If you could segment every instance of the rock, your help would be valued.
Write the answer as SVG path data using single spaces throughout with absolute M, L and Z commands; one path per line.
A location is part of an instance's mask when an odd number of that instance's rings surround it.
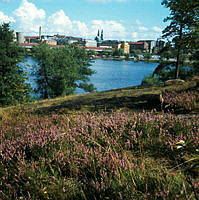
M 162 94 L 153 94 L 149 96 L 148 99 L 147 103 L 152 106 L 156 106 L 154 107 L 158 106 L 158 107 L 163 104 L 164 100 L 162 96 Z
M 185 81 L 181 79 L 171 79 L 173 80 L 169 80 L 165 81 L 164 85 L 166 86 L 177 85 L 182 85 Z

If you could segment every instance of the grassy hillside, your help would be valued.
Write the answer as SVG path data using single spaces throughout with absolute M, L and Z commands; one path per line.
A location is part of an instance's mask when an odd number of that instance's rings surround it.
M 199 191 L 199 108 L 199 92 L 197 82 L 193 80 L 180 85 L 148 87 L 134 87 L 102 92 L 71 96 L 29 103 L 21 105 L 1 108 L 0 112 L 0 199 L 85 199 L 89 200 L 98 199 L 146 199 L 197 200 Z M 165 100 L 160 102 L 160 96 Z

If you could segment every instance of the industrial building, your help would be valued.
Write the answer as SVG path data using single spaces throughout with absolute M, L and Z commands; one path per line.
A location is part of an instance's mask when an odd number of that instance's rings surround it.
M 16 42 L 19 43 L 24 43 L 25 42 L 25 38 L 23 33 L 21 32 L 16 32 Z

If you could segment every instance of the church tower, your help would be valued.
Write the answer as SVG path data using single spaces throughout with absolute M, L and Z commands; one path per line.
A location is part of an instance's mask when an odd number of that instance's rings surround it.
M 103 41 L 103 30 L 102 28 L 101 35 L 101 41 Z
M 96 37 L 95 38 L 96 41 L 98 42 L 102 42 L 103 40 L 103 30 L 101 30 L 101 36 L 100 34 L 100 30 L 98 30 L 98 33 Z

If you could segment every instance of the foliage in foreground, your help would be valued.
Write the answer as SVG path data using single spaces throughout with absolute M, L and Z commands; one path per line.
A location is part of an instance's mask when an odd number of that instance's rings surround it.
M 140 199 L 144 199 L 148 200 L 153 199 L 178 199 L 182 200 L 189 199 L 193 200 L 197 198 L 197 192 L 199 192 L 198 166 L 199 158 L 199 116 L 186 117 L 186 116 L 177 117 L 171 114 L 144 113 L 136 113 L 116 111 L 111 113 L 90 113 L 90 112 L 79 114 L 53 114 L 50 116 L 23 114 L 21 113 L 11 121 L 3 119 L 0 123 L 0 199 Z

